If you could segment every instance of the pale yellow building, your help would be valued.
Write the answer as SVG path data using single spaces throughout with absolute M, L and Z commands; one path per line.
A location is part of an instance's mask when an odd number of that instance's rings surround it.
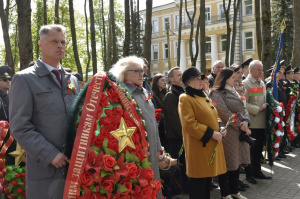
M 177 47 L 178 39 L 179 17 L 179 10 L 180 0 L 161 0 L 163 5 L 155 6 L 154 4 L 152 15 L 151 69 L 151 75 L 158 73 L 166 74 L 169 69 L 168 62 L 168 50 L 170 49 L 171 68 L 177 65 Z M 214 61 L 219 60 L 225 60 L 225 47 L 227 42 L 226 37 L 227 30 L 223 6 L 223 0 L 206 0 L 205 10 L 206 30 L 206 72 L 209 72 Z M 241 0 L 240 11 L 238 14 L 237 23 L 237 31 L 234 62 L 237 63 L 241 63 L 251 57 L 254 59 L 258 58 L 256 48 L 254 0 Z M 180 67 L 182 71 L 191 66 L 189 51 L 190 23 L 187 15 L 184 0 L 183 0 L 182 19 L 182 30 L 180 54 Z M 187 10 L 192 16 L 194 9 L 194 5 L 193 0 L 188 0 L 187 5 Z M 200 12 L 200 0 L 198 0 L 197 3 L 195 22 L 196 25 Z M 170 41 L 168 46 L 166 28 L 169 24 L 170 30 Z M 200 46 L 196 67 L 200 70 Z M 233 14 L 233 5 L 231 5 L 230 13 L 231 17 L 230 22 L 232 28 Z M 141 13 L 145 20 L 145 9 Z M 193 54 L 195 51 L 195 42 L 193 42 Z M 195 24 L 194 35 L 196 32 L 196 26 Z M 199 39 L 199 47 L 200 45 L 200 37 Z

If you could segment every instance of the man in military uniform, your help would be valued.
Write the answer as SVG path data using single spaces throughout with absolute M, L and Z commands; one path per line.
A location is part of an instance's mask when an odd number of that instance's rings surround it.
M 300 68 L 298 67 L 297 66 L 294 70 L 294 82 L 300 84 Z
M 5 65 L 0 67 L 0 120 L 2 120 L 9 121 L 8 108 L 8 102 L 9 104 L 8 95 L 8 91 L 11 85 L 11 78 L 10 73 L 11 75 L 11 69 L 9 66 Z
M 243 74 L 242 79 L 242 80 L 246 79 L 247 75 L 248 77 L 249 71 L 249 66 L 250 62 L 254 59 L 250 58 L 249 59 L 242 63 L 241 65 Z

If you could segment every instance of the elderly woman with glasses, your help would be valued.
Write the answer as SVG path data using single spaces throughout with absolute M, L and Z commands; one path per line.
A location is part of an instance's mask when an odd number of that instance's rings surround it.
M 130 91 L 135 101 L 137 102 L 137 106 L 142 110 L 142 117 L 146 124 L 145 129 L 147 133 L 147 140 L 149 143 L 149 160 L 152 164 L 151 169 L 153 170 L 155 179 L 160 180 L 160 176 L 158 164 L 157 160 L 161 149 L 161 145 L 158 130 L 157 123 L 155 117 L 155 110 L 152 102 L 151 101 L 147 91 L 142 85 L 143 83 L 143 76 L 144 72 L 143 67 L 144 63 L 143 59 L 139 58 L 135 56 L 130 56 L 121 59 L 114 65 L 110 71 L 118 80 L 124 82 Z
M 203 90 L 203 81 L 204 75 L 199 72 L 197 68 L 192 67 L 184 71 L 182 78 L 182 80 L 186 87 L 186 94 L 180 94 L 178 111 L 182 126 L 183 141 L 185 150 L 187 176 L 190 177 L 190 190 L 189 199 L 210 199 L 210 194 L 211 178 L 218 175 L 226 173 L 226 167 L 222 142 L 222 137 L 226 135 L 226 131 L 221 133 L 220 130 L 218 120 L 218 112 Z M 218 144 L 215 155 L 211 164 L 209 164 L 212 155 L 217 142 Z

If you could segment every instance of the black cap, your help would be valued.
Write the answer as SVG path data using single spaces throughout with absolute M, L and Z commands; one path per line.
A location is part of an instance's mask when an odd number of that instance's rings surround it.
M 78 80 L 79 81 L 83 81 L 83 77 L 78 73 L 72 73 L 72 75 L 74 75 Z
M 285 74 L 284 72 L 285 75 L 291 72 L 293 72 L 293 70 L 291 64 L 289 64 L 285 69 Z
M 274 66 L 271 66 L 271 68 L 267 70 L 270 74 L 274 68 Z
M 11 78 L 10 73 L 11 75 L 11 68 L 9 66 L 5 65 L 1 66 L 0 67 L 0 78 Z
M 188 82 L 189 81 L 193 79 L 201 76 L 201 78 L 202 80 L 205 76 L 205 74 L 201 73 L 200 72 L 197 68 L 193 67 L 191 67 L 187 69 L 183 72 L 182 79 L 182 81 L 186 86 Z
M 280 66 L 284 66 L 285 62 L 285 60 L 281 60 L 280 62 Z
M 294 70 L 294 74 L 300 74 L 300 68 L 298 67 L 297 66 Z
M 252 61 L 254 60 L 251 58 L 250 58 L 241 64 L 242 68 L 244 68 L 244 67 L 249 65 L 251 62 Z

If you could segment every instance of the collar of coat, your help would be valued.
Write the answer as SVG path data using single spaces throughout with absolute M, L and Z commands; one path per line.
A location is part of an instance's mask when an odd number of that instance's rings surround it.
M 186 94 L 190 96 L 195 98 L 194 95 L 196 95 L 200 97 L 206 97 L 205 92 L 204 94 L 203 89 L 200 90 L 192 88 L 193 87 L 187 86 L 186 89 Z

